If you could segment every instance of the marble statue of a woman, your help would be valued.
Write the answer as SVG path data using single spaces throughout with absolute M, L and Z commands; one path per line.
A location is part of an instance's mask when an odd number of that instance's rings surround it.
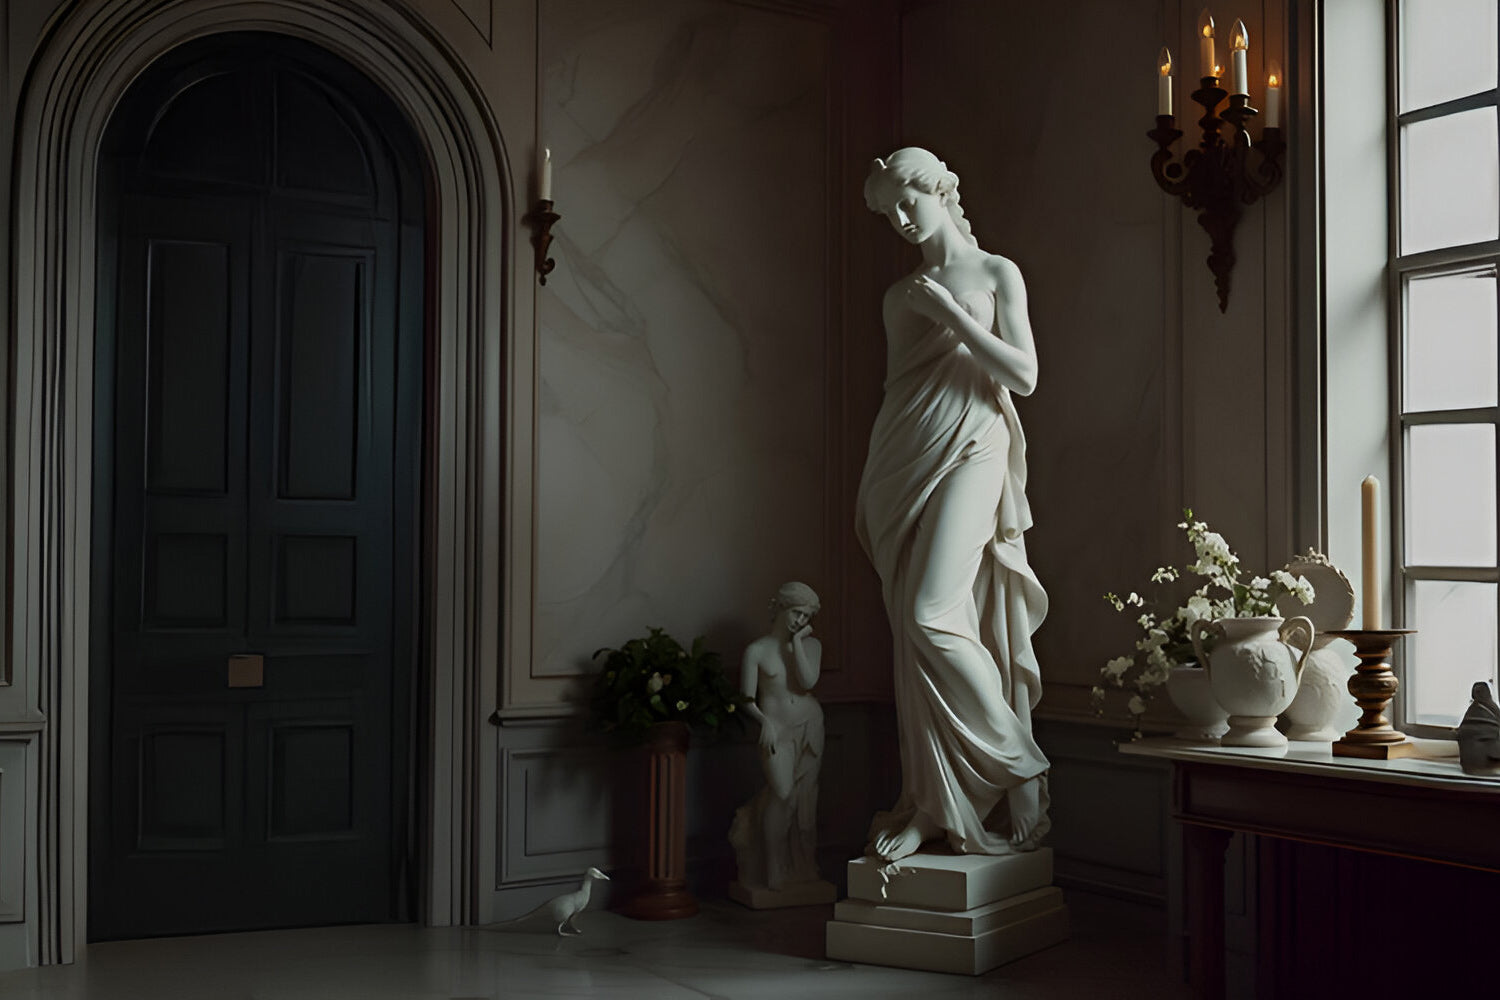
M 766 786 L 737 813 L 729 836 L 738 856 L 739 883 L 745 890 L 768 889 L 775 894 L 812 882 L 827 890 L 826 901 L 832 901 L 833 886 L 819 882 L 815 859 L 818 780 L 824 746 L 823 712 L 811 692 L 821 672 L 821 643 L 811 636 L 811 620 L 820 607 L 817 594 L 805 584 L 793 582 L 781 586 L 771 603 L 773 618 L 770 632 L 747 645 L 742 664 L 741 690 L 752 700 L 745 709 L 760 725 L 759 745 Z M 767 905 L 788 905 L 773 895 L 755 895 Z M 825 901 L 820 894 L 817 898 L 796 897 L 789 902 Z M 759 906 L 749 896 L 731 892 L 743 902 Z
M 874 425 L 857 501 L 857 533 L 880 578 L 894 640 L 894 675 L 903 789 L 894 810 L 874 817 L 868 851 L 892 862 L 941 837 L 958 853 L 999 854 L 1035 848 L 1049 826 L 1045 757 L 1033 737 L 1031 713 L 1040 696 L 1040 674 L 1031 639 L 1047 610 L 1047 596 L 1028 563 L 1023 534 L 1032 522 L 1025 491 L 1025 442 L 1011 395 L 1032 392 L 1038 368 L 1022 276 L 1013 261 L 981 251 L 959 206 L 958 177 L 926 149 L 904 148 L 873 164 L 865 186 L 866 202 L 922 253 L 922 266 L 887 290 L 882 308 L 888 348 L 884 399 Z

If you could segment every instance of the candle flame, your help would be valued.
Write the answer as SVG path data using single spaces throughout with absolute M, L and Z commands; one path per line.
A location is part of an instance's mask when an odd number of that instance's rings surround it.
M 1201 13 L 1198 24 L 1201 37 L 1206 38 L 1215 38 L 1215 23 L 1209 11 L 1205 8 Z
M 1267 86 L 1273 88 L 1281 86 L 1282 76 L 1281 67 L 1277 61 L 1271 60 L 1268 66 L 1268 79 Z
M 1268 87 L 1274 88 L 1280 86 L 1279 77 L 1273 73 L 1268 76 Z
M 1248 32 L 1242 20 L 1237 20 L 1232 33 L 1232 49 L 1239 51 L 1248 50 Z
M 1160 55 L 1158 68 L 1161 76 L 1165 77 L 1171 75 L 1172 65 L 1172 57 L 1168 48 L 1162 47 Z

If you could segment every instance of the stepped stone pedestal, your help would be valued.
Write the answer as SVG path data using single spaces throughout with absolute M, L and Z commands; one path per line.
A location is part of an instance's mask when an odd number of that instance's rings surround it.
M 1060 890 L 1052 886 L 1052 851 L 1046 848 L 1032 852 L 1001 856 L 919 852 L 889 867 L 867 856 L 848 862 L 849 898 L 838 903 L 826 931 L 827 955 L 832 959 L 931 971 L 977 975 L 1068 938 L 1068 913 Z

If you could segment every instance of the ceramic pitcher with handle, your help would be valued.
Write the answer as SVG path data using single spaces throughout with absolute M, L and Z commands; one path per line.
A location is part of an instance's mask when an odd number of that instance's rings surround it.
M 1274 728 L 1277 717 L 1290 705 L 1297 693 L 1302 671 L 1313 642 L 1314 629 L 1310 619 L 1300 616 L 1285 620 L 1273 617 L 1231 618 L 1208 622 L 1200 620 L 1191 628 L 1191 638 L 1200 663 L 1208 670 L 1211 689 L 1217 703 L 1229 713 L 1229 730 L 1219 741 L 1224 746 L 1284 747 L 1288 740 Z M 1215 637 L 1211 654 L 1206 651 L 1204 637 Z M 1300 648 L 1290 641 L 1300 636 Z

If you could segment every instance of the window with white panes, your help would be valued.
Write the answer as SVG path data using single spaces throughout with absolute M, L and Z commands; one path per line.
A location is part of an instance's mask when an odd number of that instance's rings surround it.
M 1393 595 L 1404 625 L 1419 631 L 1407 641 L 1400 722 L 1410 732 L 1455 725 L 1467 706 L 1473 682 L 1497 679 L 1497 622 L 1500 618 L 1500 558 L 1497 554 L 1497 454 L 1500 417 L 1500 358 L 1497 354 L 1497 319 L 1500 309 L 1500 117 L 1496 92 L 1500 29 L 1497 0 L 1392 0 L 1394 85 L 1391 94 L 1395 149 L 1392 176 L 1393 231 L 1391 253 L 1393 440 L 1397 478 L 1392 507 L 1400 588 Z

